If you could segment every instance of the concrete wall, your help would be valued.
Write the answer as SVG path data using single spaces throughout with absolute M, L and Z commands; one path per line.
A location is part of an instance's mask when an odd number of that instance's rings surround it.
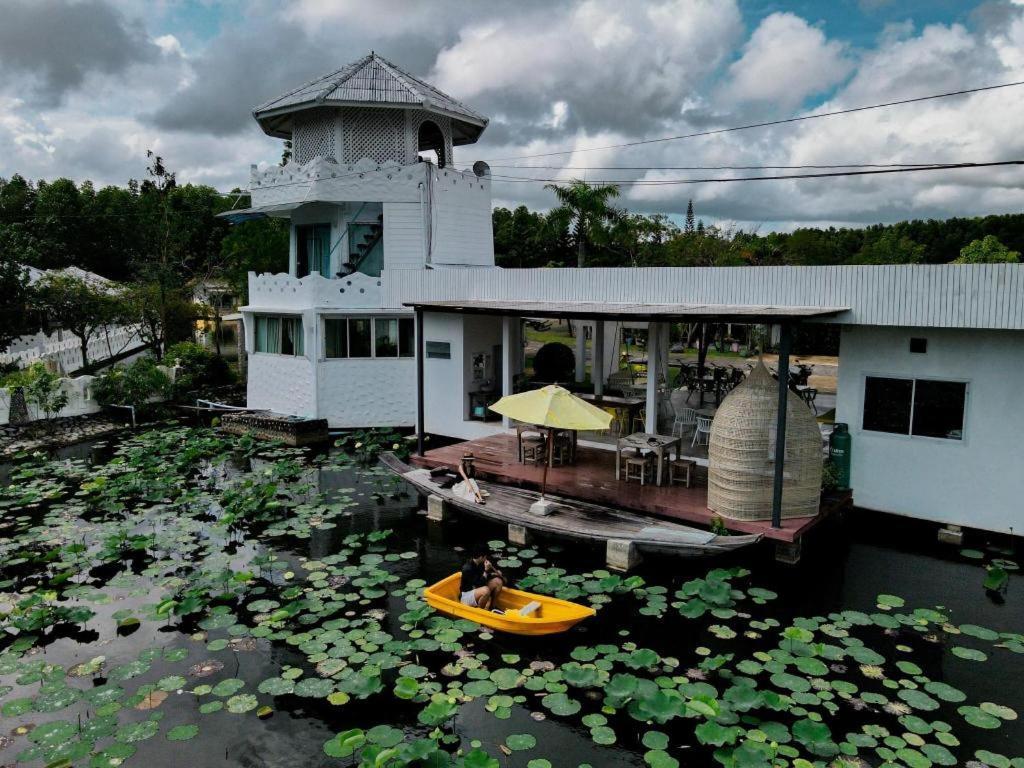
M 318 417 L 326 418 L 331 428 L 382 427 L 413 427 L 416 420 L 416 363 L 414 358 L 378 359 L 326 359 L 318 362 Z
M 316 390 L 313 364 L 308 357 L 295 357 L 283 355 L 250 352 L 248 359 L 247 404 L 251 408 L 272 410 L 278 413 L 310 417 L 316 417 Z M 307 336 L 307 355 L 310 349 Z
M 432 189 L 432 244 L 431 263 L 437 265 L 494 267 L 493 233 L 490 183 L 488 179 L 479 179 L 471 174 L 463 174 L 448 168 L 435 170 Z
M 1024 532 L 1024 476 L 1021 472 L 1020 443 L 1024 430 L 1024 411 L 1021 407 L 1021 387 L 1024 380 L 1024 332 L 846 326 L 842 328 L 836 421 L 848 423 L 852 437 L 852 482 L 855 505 L 865 508 L 996 531 Z M 872 432 L 862 430 L 865 377 L 870 375 L 962 381 L 968 382 L 963 441 Z M 908 351 L 911 336 L 927 338 L 927 354 L 913 354 Z

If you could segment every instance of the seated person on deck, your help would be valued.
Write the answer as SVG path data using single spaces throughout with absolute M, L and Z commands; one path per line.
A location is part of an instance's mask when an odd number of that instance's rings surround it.
M 504 583 L 504 578 L 500 571 L 494 567 L 488 558 L 488 553 L 486 548 L 477 546 L 471 552 L 471 559 L 462 567 L 460 585 L 460 600 L 462 604 L 472 607 L 478 607 L 484 610 L 489 610 L 495 605 Z

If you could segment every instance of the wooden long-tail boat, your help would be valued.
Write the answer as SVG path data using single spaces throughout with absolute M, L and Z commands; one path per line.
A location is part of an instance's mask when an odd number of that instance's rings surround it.
M 602 542 L 621 540 L 633 542 L 642 552 L 670 554 L 689 557 L 707 556 L 726 553 L 756 543 L 761 535 L 724 535 L 636 513 L 545 493 L 545 500 L 554 504 L 554 511 L 548 516 L 531 515 L 530 506 L 542 497 L 538 492 L 479 479 L 474 480 L 485 498 L 485 504 L 463 497 L 434 478 L 429 470 L 410 466 L 391 453 L 382 453 L 379 461 L 424 495 L 436 495 L 460 511 L 499 523 L 519 525 L 531 530 L 572 539 Z

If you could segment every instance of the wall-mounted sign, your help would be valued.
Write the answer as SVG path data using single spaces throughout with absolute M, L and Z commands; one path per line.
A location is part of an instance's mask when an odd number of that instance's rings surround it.
M 451 345 L 449 342 L 425 341 L 425 350 L 427 358 L 444 359 L 451 359 Z

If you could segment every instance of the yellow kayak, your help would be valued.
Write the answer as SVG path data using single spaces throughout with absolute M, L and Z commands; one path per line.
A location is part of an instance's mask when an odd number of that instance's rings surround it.
M 501 613 L 468 606 L 460 602 L 460 573 L 456 573 L 423 590 L 426 602 L 440 612 L 453 617 L 467 619 L 496 630 L 514 634 L 537 636 L 564 632 L 582 620 L 595 615 L 595 609 L 544 595 L 506 588 L 499 595 L 496 607 Z

